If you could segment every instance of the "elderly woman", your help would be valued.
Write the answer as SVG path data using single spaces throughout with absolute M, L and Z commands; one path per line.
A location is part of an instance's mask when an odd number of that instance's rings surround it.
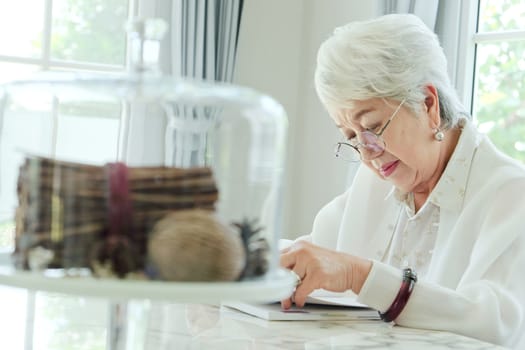
M 316 217 L 311 234 L 300 238 L 281 252 L 281 265 L 293 270 L 301 280 L 293 297 L 294 303 L 301 307 L 309 293 L 318 288 L 341 292 L 350 290 L 357 294 L 359 301 L 378 310 L 383 320 L 404 326 L 449 331 L 504 345 L 515 345 L 524 330 L 525 300 L 525 168 L 496 150 L 488 138 L 478 133 L 452 87 L 447 74 L 446 60 L 437 38 L 417 17 L 410 15 L 388 15 L 369 21 L 352 23 L 340 28 L 320 47 L 315 78 L 318 95 L 345 139 L 336 146 L 336 156 L 362 163 L 350 188 L 323 208 Z M 292 299 L 282 301 L 284 309 L 290 307 Z

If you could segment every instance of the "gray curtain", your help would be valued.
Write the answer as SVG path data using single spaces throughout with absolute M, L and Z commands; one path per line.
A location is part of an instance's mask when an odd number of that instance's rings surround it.
M 157 0 L 146 3 L 138 12 L 144 16 L 161 17 L 169 23 L 169 30 L 161 45 L 160 68 L 163 73 L 178 77 L 192 78 L 210 81 L 231 82 L 233 78 L 239 30 L 243 5 L 243 0 Z M 164 112 L 167 116 L 167 123 L 164 136 L 165 140 L 164 161 L 166 165 L 186 167 L 208 165 L 207 153 L 210 140 L 206 140 L 208 128 L 220 114 L 220 109 L 176 103 L 170 103 L 163 106 Z
M 411 13 L 416 15 L 422 19 L 430 29 L 435 30 L 435 26 L 438 13 L 438 8 L 439 0 L 380 0 L 380 6 L 379 8 L 382 14 L 399 13 Z
M 155 15 L 165 18 L 170 25 L 169 32 L 162 44 L 161 65 L 162 72 L 172 75 L 217 81 L 232 82 L 235 63 L 239 29 L 243 5 L 243 0 L 157 0 Z

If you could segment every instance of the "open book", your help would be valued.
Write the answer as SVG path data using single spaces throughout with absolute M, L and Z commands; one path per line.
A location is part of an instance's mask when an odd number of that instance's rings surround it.
M 357 302 L 355 296 L 347 293 L 336 293 L 319 290 L 312 293 L 307 299 L 306 304 L 302 309 L 294 306 L 287 310 L 283 310 L 279 302 L 266 304 L 255 304 L 240 302 L 229 302 L 223 303 L 223 307 L 227 307 L 263 319 L 272 321 L 317 320 L 379 320 L 379 316 L 377 311 Z

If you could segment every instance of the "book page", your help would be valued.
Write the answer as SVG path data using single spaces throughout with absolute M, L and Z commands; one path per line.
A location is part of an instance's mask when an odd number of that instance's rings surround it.
M 222 303 L 222 307 L 236 310 L 265 320 L 276 321 L 297 321 L 328 320 L 332 321 L 345 320 L 379 320 L 379 316 L 376 310 L 368 308 L 358 308 L 328 305 L 307 305 L 303 308 L 299 308 L 294 306 L 286 310 L 282 309 L 280 303 L 262 304 L 252 304 L 239 302 Z
M 357 302 L 357 295 L 350 291 L 342 293 L 332 292 L 320 289 L 311 293 L 307 298 L 306 302 L 307 304 L 326 305 L 347 306 L 354 307 L 367 308 L 367 305 Z
M 223 303 L 223 306 L 254 316 L 267 320 L 279 320 L 283 321 L 298 320 L 378 320 L 379 318 L 377 311 L 362 304 L 356 301 L 357 296 L 351 292 L 341 293 L 336 293 L 323 290 L 317 290 L 308 296 L 306 304 L 303 308 L 293 306 L 287 310 L 282 309 L 279 302 L 266 304 L 253 304 L 241 302 L 233 302 Z

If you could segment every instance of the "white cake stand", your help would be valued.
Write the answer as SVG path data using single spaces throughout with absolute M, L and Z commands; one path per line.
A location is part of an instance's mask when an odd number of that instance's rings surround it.
M 288 270 L 280 268 L 261 279 L 235 282 L 169 282 L 134 280 L 124 280 L 87 277 L 52 277 L 40 272 L 30 272 L 20 271 L 8 266 L 0 266 L 0 284 L 30 290 L 29 296 L 34 305 L 35 291 L 58 293 L 77 296 L 102 298 L 110 300 L 109 307 L 108 350 L 124 350 L 129 348 L 127 341 L 128 324 L 127 320 L 129 307 L 143 304 L 143 301 L 162 302 L 191 303 L 218 304 L 225 301 L 274 302 L 287 298 L 292 294 L 295 287 L 296 277 Z M 148 312 L 148 307 L 141 306 L 144 312 Z
M 54 277 L 41 273 L 20 271 L 10 267 L 0 267 L 0 284 L 31 290 L 92 297 L 98 297 L 113 300 L 146 299 L 153 301 L 168 301 L 188 303 L 219 303 L 223 301 L 271 302 L 281 300 L 290 296 L 295 288 L 296 278 L 287 270 L 279 268 L 274 272 L 268 274 L 262 278 L 254 280 L 233 282 L 169 282 L 138 280 L 124 280 L 88 277 Z

